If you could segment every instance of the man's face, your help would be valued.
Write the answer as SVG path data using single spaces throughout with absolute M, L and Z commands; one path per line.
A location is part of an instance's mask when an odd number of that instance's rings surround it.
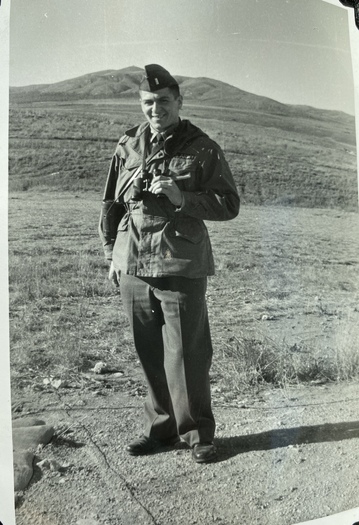
M 163 132 L 167 129 L 177 124 L 179 117 L 179 111 L 182 106 L 182 95 L 176 98 L 170 89 L 167 87 L 154 92 L 154 93 L 146 91 L 140 91 L 141 108 L 148 121 L 153 129 L 159 132 Z

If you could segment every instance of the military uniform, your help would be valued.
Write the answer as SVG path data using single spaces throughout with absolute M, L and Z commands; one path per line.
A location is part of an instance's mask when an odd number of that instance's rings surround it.
M 239 198 L 231 172 L 219 146 L 202 131 L 187 120 L 179 120 L 176 126 L 163 134 L 163 143 L 154 146 L 150 125 L 146 122 L 128 131 L 120 140 L 111 163 L 104 195 L 105 201 L 119 197 L 126 209 L 120 222 L 114 245 L 103 238 L 106 257 L 113 260 L 114 269 L 120 274 L 120 286 L 123 305 L 130 322 L 137 351 L 147 379 L 149 394 L 145 404 L 145 436 L 165 441 L 179 435 L 191 446 L 213 441 L 215 424 L 211 408 L 209 373 L 212 357 L 212 349 L 205 296 L 208 276 L 214 273 L 212 248 L 204 220 L 224 221 L 235 217 L 239 210 Z M 126 187 L 134 172 L 140 168 L 144 158 L 147 158 L 147 170 L 152 174 L 161 173 L 174 179 L 182 193 L 182 203 L 176 207 L 166 196 L 144 191 L 141 200 L 133 201 L 133 185 Z

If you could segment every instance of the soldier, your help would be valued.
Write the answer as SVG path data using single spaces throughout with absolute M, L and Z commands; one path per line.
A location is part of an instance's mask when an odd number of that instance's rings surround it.
M 239 198 L 232 175 L 220 147 L 203 132 L 189 121 L 180 119 L 179 115 L 183 101 L 177 81 L 161 66 L 152 64 L 145 67 L 145 76 L 139 86 L 141 108 L 146 118 L 145 122 L 131 129 L 120 139 L 111 164 L 103 201 L 117 200 L 122 206 L 123 212 L 115 235 L 108 235 L 104 213 L 100 221 L 100 232 L 106 256 L 111 262 L 109 277 L 115 284 L 119 284 L 124 308 L 132 330 L 135 345 L 148 385 L 148 396 L 145 402 L 145 421 L 143 435 L 125 448 L 130 455 L 142 455 L 151 453 L 163 446 L 173 446 L 182 438 L 192 449 L 192 457 L 198 464 L 216 460 L 217 453 L 214 443 L 215 423 L 211 406 L 209 375 L 212 357 L 212 348 L 205 297 L 208 276 L 215 274 L 211 245 L 204 220 L 223 221 L 233 219 L 239 212 Z

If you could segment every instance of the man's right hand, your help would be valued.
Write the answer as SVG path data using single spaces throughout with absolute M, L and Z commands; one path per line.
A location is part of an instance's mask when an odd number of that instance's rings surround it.
M 109 270 L 108 279 L 113 283 L 115 287 L 119 287 L 118 276 L 118 275 L 115 269 L 114 268 L 113 262 L 111 262 L 111 265 Z

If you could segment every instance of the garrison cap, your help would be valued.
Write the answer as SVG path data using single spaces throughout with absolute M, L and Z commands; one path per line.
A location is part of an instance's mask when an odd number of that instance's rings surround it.
M 139 87 L 140 90 L 154 92 L 167 87 L 178 86 L 178 82 L 172 77 L 168 71 L 161 66 L 157 64 L 151 64 L 145 66 L 145 76 L 142 80 Z

